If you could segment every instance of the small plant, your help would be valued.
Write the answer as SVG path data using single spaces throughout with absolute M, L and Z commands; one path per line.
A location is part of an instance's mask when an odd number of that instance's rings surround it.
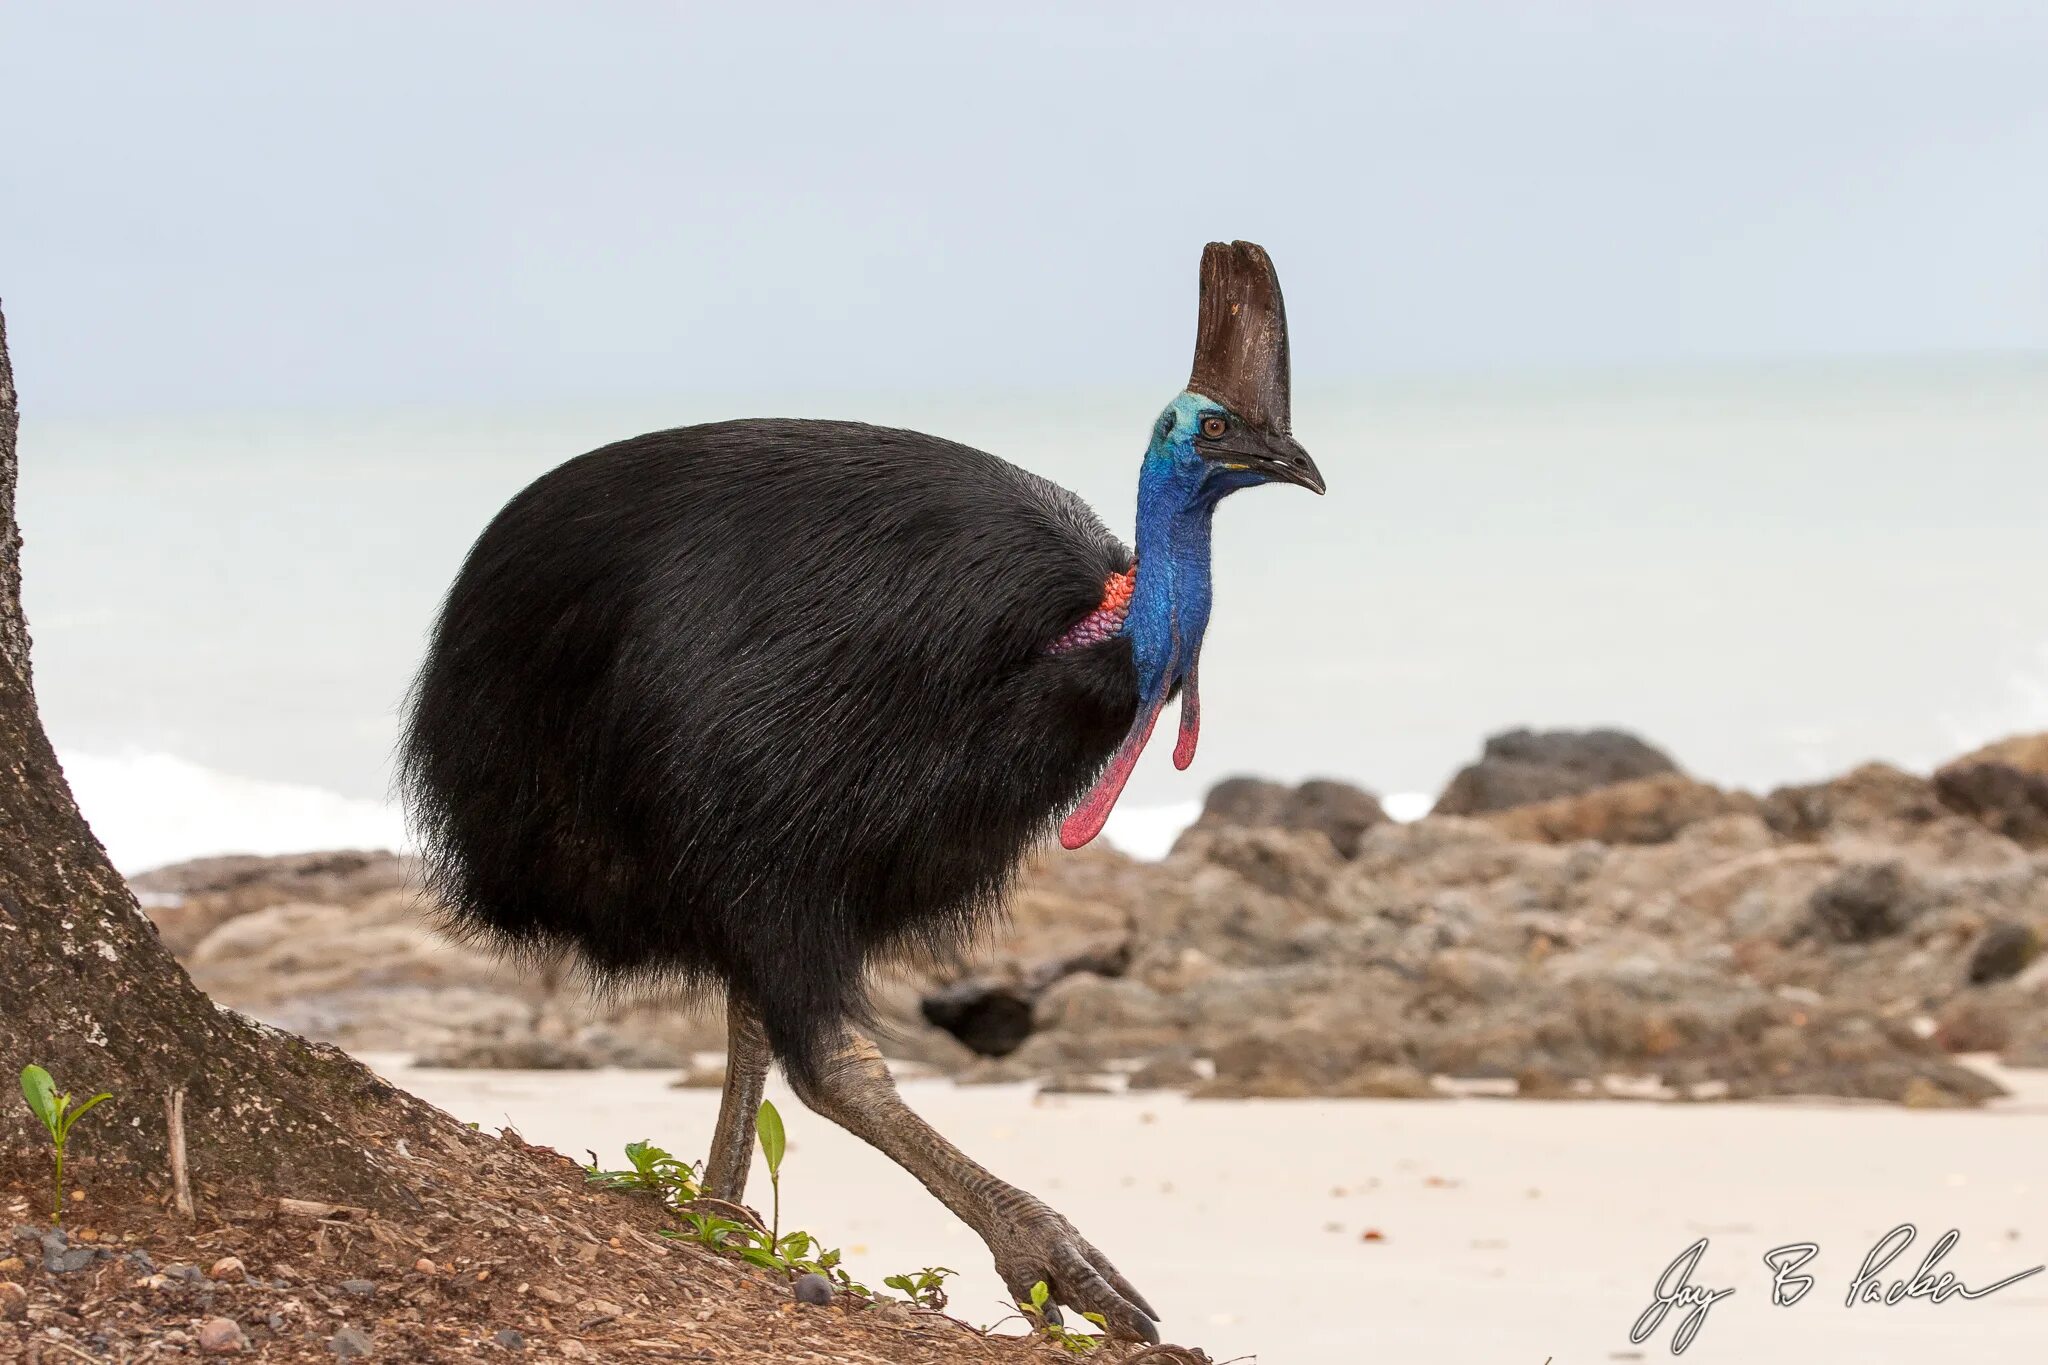
M 73 1110 L 71 1094 L 57 1094 L 51 1074 L 41 1066 L 32 1064 L 24 1068 L 20 1077 L 21 1088 L 28 1106 L 50 1134 L 54 1151 L 54 1190 L 53 1223 L 61 1224 L 63 1211 L 63 1175 L 64 1157 L 69 1133 L 77 1121 L 101 1102 L 110 1098 L 110 1093 L 101 1092 Z
M 675 1157 L 645 1140 L 626 1144 L 624 1151 L 632 1169 L 607 1171 L 599 1169 L 596 1153 L 590 1153 L 591 1163 L 586 1169 L 587 1182 L 600 1188 L 653 1194 L 672 1207 L 700 1197 L 700 1167 Z
M 1046 1281 L 1038 1281 L 1031 1289 L 1028 1302 L 1021 1302 L 1016 1306 L 1032 1325 L 1034 1331 L 1073 1355 L 1087 1355 L 1098 1349 L 1101 1341 L 1093 1335 L 1073 1331 L 1053 1319 L 1049 1309 L 1050 1291 Z M 1099 1328 L 1106 1328 L 1106 1320 L 1102 1314 L 1089 1312 L 1081 1316 Z
M 786 1134 L 779 1112 L 771 1102 L 763 1099 L 757 1112 L 757 1138 L 769 1168 L 773 1200 L 769 1245 L 771 1249 L 780 1245 L 779 1224 L 779 1207 L 780 1201 L 779 1172 L 786 1150 Z
M 741 1222 L 702 1212 L 686 1211 L 684 1217 L 689 1226 L 687 1233 L 662 1229 L 662 1235 L 683 1240 L 689 1240 L 714 1250 L 724 1250 L 737 1245 L 742 1245 L 758 1234 Z
M 901 1293 L 913 1304 L 935 1310 L 944 1310 L 949 1298 L 943 1287 L 945 1280 L 958 1272 L 946 1267 L 927 1267 L 913 1273 L 894 1275 L 885 1278 L 884 1285 Z

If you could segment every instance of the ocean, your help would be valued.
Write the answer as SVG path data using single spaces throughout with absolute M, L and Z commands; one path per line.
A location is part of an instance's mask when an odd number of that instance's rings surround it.
M 1216 613 L 1203 658 L 1204 731 L 1195 768 L 1175 773 L 1163 745 L 1143 761 L 1107 838 L 1143 856 L 1163 852 L 1211 782 L 1235 773 L 1359 781 L 1412 816 L 1491 732 L 1512 726 L 1621 726 L 1643 734 L 1701 777 L 1750 789 L 1819 777 L 1874 758 L 1923 769 L 1970 745 L 2048 721 L 2048 358 L 1994 358 L 1347 384 L 1299 381 L 1296 432 L 1330 479 L 1325 499 L 1280 486 L 1235 496 L 1218 515 Z M 1093 391 L 1029 396 L 723 395 L 519 410 L 43 416 L 25 394 L 20 501 L 26 599 L 43 714 L 87 813 L 124 870 L 215 852 L 395 844 L 404 831 L 387 798 L 397 711 L 440 596 L 491 513 L 535 475 L 582 450 L 657 427 L 754 414 L 848 417 L 927 430 L 991 450 L 1078 490 L 1126 537 L 1147 425 L 1170 393 Z

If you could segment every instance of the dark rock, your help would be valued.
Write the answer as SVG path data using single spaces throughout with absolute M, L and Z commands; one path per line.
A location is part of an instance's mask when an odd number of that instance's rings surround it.
M 1294 830 L 1311 830 L 1323 833 L 1342 858 L 1354 856 L 1365 830 L 1389 820 L 1375 795 L 1355 786 L 1327 779 L 1311 779 L 1295 787 L 1240 775 L 1226 779 L 1210 789 L 1196 827 L 1270 827 Z
M 951 985 L 924 997 L 920 1007 L 925 1020 L 952 1035 L 979 1056 L 1004 1058 L 1017 1050 L 1032 1033 L 1036 994 L 1017 984 L 976 979 Z
M 1634 736 L 1615 730 L 1537 732 L 1522 728 L 1488 738 L 1480 760 L 1460 771 L 1438 798 L 1433 815 L 1475 815 L 1570 796 L 1613 784 L 1680 771 L 1668 756 Z
M 351 1326 L 344 1326 L 327 1340 L 327 1349 L 341 1359 L 368 1357 L 374 1349 L 373 1339 L 361 1330 Z
M 1945 805 L 2030 849 L 2048 848 L 2048 777 L 2009 764 L 1992 762 L 1957 762 L 1935 772 L 1934 789 Z
M 1808 903 L 1814 926 L 1837 942 L 1864 943 L 1901 932 L 1926 905 L 1926 889 L 1897 862 L 1859 864 L 1847 867 L 1813 893 Z
M 354 1297 L 365 1298 L 373 1296 L 377 1289 L 375 1282 L 367 1279 L 350 1279 L 341 1281 L 336 1285 L 339 1290 Z
M 2040 956 L 2043 946 L 2040 935 L 2031 925 L 2001 920 L 1988 926 L 1972 950 L 1967 971 L 1967 979 L 1972 986 L 1987 985 L 2016 976 Z
M 88 1246 L 67 1249 L 51 1250 L 46 1249 L 43 1264 L 44 1271 L 55 1274 L 71 1273 L 86 1269 L 103 1257 L 104 1253 L 98 1249 Z
M 828 1306 L 833 1302 L 835 1295 L 832 1285 L 823 1276 L 813 1273 L 808 1273 L 798 1277 L 792 1287 L 792 1294 L 798 1302 L 819 1306 Z
M 492 1341 L 500 1347 L 512 1351 L 523 1351 L 526 1347 L 526 1340 L 522 1333 L 513 1329 L 501 1329 L 493 1335 Z
M 146 1273 L 155 1273 L 157 1268 L 151 1256 L 145 1249 L 136 1248 L 129 1251 L 125 1256 L 129 1263 Z

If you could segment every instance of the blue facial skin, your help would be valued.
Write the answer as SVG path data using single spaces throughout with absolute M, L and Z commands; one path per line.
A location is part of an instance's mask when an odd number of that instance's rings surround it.
M 1137 575 L 1123 632 L 1132 642 L 1141 704 L 1163 699 L 1194 671 L 1211 610 L 1211 527 L 1216 504 L 1228 493 L 1268 481 L 1251 470 L 1231 470 L 1202 456 L 1195 448 L 1195 435 L 1204 416 L 1229 413 L 1221 404 L 1193 392 L 1183 392 L 1162 412 L 1141 466 L 1136 533 Z

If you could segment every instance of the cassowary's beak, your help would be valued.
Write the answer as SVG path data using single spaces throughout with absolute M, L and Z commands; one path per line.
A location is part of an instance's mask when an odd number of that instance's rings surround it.
M 1239 428 L 1217 441 L 1198 439 L 1196 445 L 1202 455 L 1216 465 L 1229 470 L 1255 473 L 1270 482 L 1286 482 L 1305 487 L 1320 495 L 1326 492 L 1326 485 L 1317 465 L 1300 444 L 1288 435 Z

